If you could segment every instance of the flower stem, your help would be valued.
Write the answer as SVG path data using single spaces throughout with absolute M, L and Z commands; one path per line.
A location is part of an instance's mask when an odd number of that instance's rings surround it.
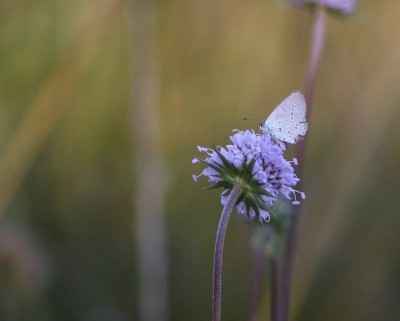
M 310 123 L 316 84 L 317 73 L 320 62 L 326 31 L 326 22 L 327 20 L 326 11 L 321 5 L 316 8 L 311 45 L 310 56 L 305 89 L 305 96 L 307 104 L 307 112 L 306 116 L 308 124 Z M 299 215 L 301 210 L 301 206 L 292 206 L 290 212 L 290 226 L 283 256 L 281 298 L 278 321 L 286 321 L 288 318 L 290 294 L 295 244 L 297 239 L 299 220 Z M 297 176 L 303 177 L 306 147 L 308 139 L 308 135 L 306 135 L 304 140 L 299 142 L 296 152 L 296 157 L 299 163 Z M 302 181 L 300 181 L 298 185 L 299 190 L 303 190 Z
M 166 204 L 167 176 L 162 156 L 160 122 L 161 73 L 157 33 L 158 27 L 157 7 L 154 0 L 146 1 L 130 1 L 131 14 L 127 16 L 133 39 L 132 54 L 132 74 L 131 131 L 133 159 L 133 175 L 135 183 L 135 197 L 134 201 L 132 225 L 137 251 L 137 266 L 138 278 L 137 282 L 138 294 L 138 321 L 167 321 L 169 317 L 168 246 L 167 241 Z
M 281 297 L 279 292 L 280 288 L 279 261 L 277 256 L 272 256 L 270 259 L 270 270 L 271 278 L 270 276 L 271 283 L 270 287 L 271 291 L 270 295 L 271 297 L 271 321 L 276 321 L 278 320 L 278 316 L 280 303 L 280 299 Z
M 259 245 L 257 244 L 252 246 L 252 267 L 251 284 L 250 301 L 249 316 L 248 321 L 257 321 L 258 319 L 259 308 L 261 299 L 262 283 L 263 272 L 264 260 L 264 255 L 263 251 Z
M 309 63 L 305 87 L 305 97 L 307 105 L 306 113 L 306 117 L 309 127 L 310 127 L 311 116 L 312 114 L 317 75 L 323 48 L 325 38 L 327 17 L 325 8 L 319 5 L 316 10 L 314 20 Z M 308 133 L 304 140 L 300 141 L 297 147 L 296 154 L 299 164 L 297 172 L 299 177 L 303 177 L 305 153 L 308 137 Z M 301 191 L 302 185 L 302 181 L 299 181 L 298 187 Z
M 214 258 L 214 262 L 213 297 L 213 321 L 221 321 L 221 287 L 222 267 L 222 263 L 223 249 L 226 232 L 229 219 L 233 209 L 242 191 L 238 185 L 235 185 L 232 190 L 230 194 L 227 202 L 222 212 L 220 220 L 218 227 L 215 246 Z

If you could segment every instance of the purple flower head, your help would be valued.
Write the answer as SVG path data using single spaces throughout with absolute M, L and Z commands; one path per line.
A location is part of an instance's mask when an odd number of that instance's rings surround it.
M 353 13 L 356 9 L 357 5 L 357 0 L 292 0 L 292 1 L 295 5 L 302 6 L 309 6 L 313 7 L 317 5 L 320 5 L 325 7 L 329 9 L 345 15 Z
M 245 131 L 237 131 L 229 138 L 233 144 L 223 147 L 219 146 L 213 149 L 198 147 L 198 151 L 207 153 L 206 159 L 194 159 L 193 163 L 201 162 L 207 165 L 200 175 L 193 177 L 196 182 L 199 176 L 206 176 L 212 184 L 210 188 L 224 188 L 221 198 L 222 205 L 226 204 L 230 192 L 234 185 L 239 185 L 243 191 L 236 205 L 237 212 L 251 220 L 257 217 L 262 222 L 268 222 L 270 217 L 268 209 L 281 197 L 291 200 L 293 205 L 298 205 L 297 194 L 304 200 L 305 194 L 293 189 L 299 180 L 295 174 L 292 164 L 297 165 L 297 160 L 288 161 L 284 159 L 283 155 L 286 145 L 277 143 L 267 134 L 257 134 L 251 130 Z

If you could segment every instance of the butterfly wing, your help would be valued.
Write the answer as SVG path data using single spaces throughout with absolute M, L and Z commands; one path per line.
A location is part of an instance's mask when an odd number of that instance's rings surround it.
M 277 140 L 293 144 L 297 143 L 306 133 L 308 126 L 306 120 L 306 102 L 304 96 L 299 92 L 294 92 L 282 101 L 270 115 L 262 127 L 262 130 L 269 133 Z

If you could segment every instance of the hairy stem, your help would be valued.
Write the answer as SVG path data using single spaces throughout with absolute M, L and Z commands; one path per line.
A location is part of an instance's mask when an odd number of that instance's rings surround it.
M 222 212 L 220 220 L 218 227 L 215 246 L 214 259 L 214 265 L 213 269 L 214 273 L 213 286 L 213 321 L 221 321 L 221 288 L 222 266 L 222 260 L 224 243 L 228 222 L 233 209 L 242 191 L 238 185 L 235 185 L 232 190 L 230 194 L 227 202 Z

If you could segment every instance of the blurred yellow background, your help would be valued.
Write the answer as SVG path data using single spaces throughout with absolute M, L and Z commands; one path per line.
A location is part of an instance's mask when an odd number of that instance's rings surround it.
M 160 320 L 208 320 L 211 315 L 212 260 L 214 239 L 221 208 L 218 191 L 204 191 L 205 180 L 194 183 L 190 175 L 200 173 L 202 166 L 190 164 L 192 159 L 199 156 L 195 146 L 227 145 L 232 129 L 257 128 L 257 123 L 243 121 L 243 117 L 266 118 L 276 105 L 291 92 L 304 88 L 312 20 L 311 12 L 292 8 L 283 1 L 194 1 L 50 0 L 2 0 L 0 6 L 0 318 L 5 321 L 34 320 L 140 320 L 140 258 L 160 261 L 159 271 L 160 293 L 154 295 L 154 309 L 160 306 Z M 305 191 L 307 195 L 295 268 L 291 320 L 356 320 L 371 321 L 400 319 L 400 214 L 400 142 L 400 3 L 396 0 L 379 1 L 363 0 L 355 14 L 349 17 L 330 16 L 324 52 L 319 72 L 306 161 Z M 246 320 L 248 311 L 250 272 L 249 227 L 232 217 L 225 246 L 223 281 L 223 320 Z M 268 315 L 268 295 L 266 291 L 261 314 L 264 320 Z M 158 213 L 147 222 L 146 213 L 153 210 Z

